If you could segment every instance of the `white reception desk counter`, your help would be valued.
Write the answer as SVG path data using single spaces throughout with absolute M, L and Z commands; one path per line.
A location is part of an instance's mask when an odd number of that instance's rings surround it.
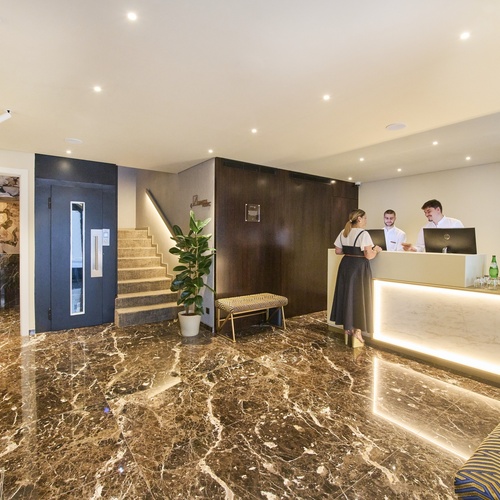
M 476 277 L 483 275 L 486 261 L 485 255 L 439 254 L 404 252 L 382 252 L 371 263 L 374 286 L 374 315 L 375 319 L 373 341 L 426 358 L 473 373 L 496 382 L 500 382 L 500 292 L 471 288 Z M 342 257 L 335 254 L 334 250 L 330 248 L 328 258 L 328 320 L 331 327 L 342 328 L 329 320 L 338 266 Z

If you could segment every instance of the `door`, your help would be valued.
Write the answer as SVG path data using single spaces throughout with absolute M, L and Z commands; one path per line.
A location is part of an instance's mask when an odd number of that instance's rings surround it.
M 103 317 L 104 303 L 104 283 L 108 273 L 111 277 L 115 277 L 113 266 L 106 251 L 110 248 L 102 245 L 109 242 L 109 228 L 102 228 L 105 221 L 103 214 L 103 191 L 99 189 L 51 185 L 50 217 L 50 298 L 49 319 L 51 323 L 51 330 L 60 330 L 100 324 L 111 319 Z M 103 229 L 107 229 L 107 241 L 103 241 Z

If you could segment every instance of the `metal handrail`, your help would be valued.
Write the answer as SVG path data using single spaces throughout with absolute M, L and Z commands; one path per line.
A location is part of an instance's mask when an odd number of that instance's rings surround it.
M 155 207 L 158 213 L 171 234 L 174 234 L 172 225 L 166 216 L 156 199 L 153 194 L 149 188 L 146 188 L 146 193 Z

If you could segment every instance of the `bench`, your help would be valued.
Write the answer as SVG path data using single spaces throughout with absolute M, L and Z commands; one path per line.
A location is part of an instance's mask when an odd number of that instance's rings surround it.
M 236 342 L 234 323 L 234 319 L 249 316 L 266 313 L 266 322 L 268 322 L 273 314 L 277 311 L 281 310 L 282 319 L 281 324 L 282 328 L 286 329 L 284 310 L 284 306 L 288 304 L 288 299 L 282 296 L 269 293 L 256 294 L 219 299 L 215 300 L 215 306 L 217 310 L 217 332 L 221 331 L 227 321 L 231 319 L 233 342 Z M 221 319 L 221 310 L 226 313 L 226 317 Z M 270 315 L 270 309 L 276 310 Z
M 454 484 L 456 496 L 461 499 L 485 499 L 496 500 L 500 499 L 500 423 L 484 440 L 473 454 L 458 471 L 455 476 Z

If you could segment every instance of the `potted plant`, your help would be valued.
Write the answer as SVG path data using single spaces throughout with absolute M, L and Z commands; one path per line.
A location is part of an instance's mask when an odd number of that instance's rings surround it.
M 205 282 L 204 277 L 209 275 L 215 249 L 208 247 L 212 234 L 205 235 L 201 234 L 206 225 L 211 221 L 211 219 L 201 220 L 196 219 L 192 209 L 190 213 L 189 231 L 186 235 L 178 225 L 173 226 L 175 246 L 168 251 L 179 257 L 179 265 L 172 270 L 177 273 L 171 285 L 171 290 L 179 292 L 177 304 L 184 306 L 184 311 L 178 313 L 182 336 L 194 336 L 198 334 L 203 310 L 203 296 L 199 293 L 204 286 L 214 292 L 212 288 Z

